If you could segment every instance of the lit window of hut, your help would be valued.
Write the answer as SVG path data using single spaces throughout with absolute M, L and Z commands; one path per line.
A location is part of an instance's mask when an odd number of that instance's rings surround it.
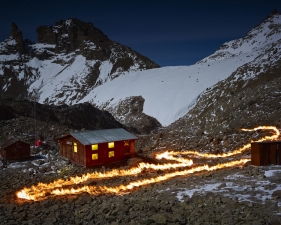
M 92 146 L 92 150 L 98 150 L 98 144 L 93 144 Z
M 114 148 L 114 142 L 109 142 L 108 144 L 108 148 Z
M 73 143 L 73 148 L 74 152 L 78 153 L 77 152 L 78 150 L 77 147 L 77 143 Z
M 98 160 L 98 154 L 92 154 L 92 160 Z
M 108 156 L 109 158 L 114 157 L 114 151 L 109 151 Z

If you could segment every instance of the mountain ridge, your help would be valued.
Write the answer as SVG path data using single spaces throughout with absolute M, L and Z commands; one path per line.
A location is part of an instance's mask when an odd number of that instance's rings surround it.
M 41 26 L 37 28 L 38 38 L 38 43 L 34 43 L 27 39 L 23 41 L 23 37 L 22 32 L 18 30 L 17 24 L 12 23 L 12 30 L 9 38 L 0 43 L 0 70 L 2 90 L 0 94 L 4 97 L 23 98 L 32 97 L 47 96 L 40 102 L 50 104 L 74 104 L 96 86 L 130 72 L 159 67 L 156 63 L 129 48 L 111 40 L 100 30 L 94 27 L 92 23 L 86 23 L 77 19 L 59 20 L 55 26 Z M 57 101 L 58 96 L 63 96 L 65 99 Z M 54 87 L 54 83 L 61 83 L 60 87 Z M 11 90 L 20 89 L 15 93 Z M 78 92 L 72 95 L 73 90 Z

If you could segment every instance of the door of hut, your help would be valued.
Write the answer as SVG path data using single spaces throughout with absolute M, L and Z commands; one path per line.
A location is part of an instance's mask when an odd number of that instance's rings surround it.
M 277 163 L 275 164 L 280 165 L 281 165 L 281 144 L 277 144 L 276 155 L 276 161 Z
M 268 165 L 268 161 L 269 155 L 268 156 L 269 149 L 267 145 L 261 144 L 260 147 L 260 166 L 264 166 Z
M 85 162 L 85 148 L 83 144 L 82 146 L 82 144 L 78 142 L 77 144 L 78 146 L 78 151 L 75 155 L 75 160 L 78 164 L 83 165 L 87 164 Z
M 66 145 L 67 144 L 63 143 L 60 145 L 62 146 L 61 149 L 61 155 L 65 157 L 66 157 Z
M 65 156 L 70 159 L 71 159 L 71 157 L 73 149 L 71 144 L 67 144 L 65 145 L 66 147 Z
M 124 142 L 124 154 L 123 154 L 125 157 L 130 155 L 130 147 L 129 140 L 125 141 Z
M 270 144 L 268 147 L 268 165 L 275 164 L 277 164 L 276 156 L 277 150 L 277 144 Z

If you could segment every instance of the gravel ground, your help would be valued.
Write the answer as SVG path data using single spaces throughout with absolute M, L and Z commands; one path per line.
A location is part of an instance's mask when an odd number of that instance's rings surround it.
M 111 168 L 98 168 L 86 169 L 80 166 L 74 165 L 58 157 L 56 151 L 44 155 L 45 159 L 38 159 L 28 162 L 12 163 L 0 171 L 1 188 L 0 199 L 0 224 L 63 224 L 164 224 L 272 224 L 276 225 L 281 224 L 281 166 L 254 167 L 248 164 L 242 167 L 237 167 L 209 172 L 200 172 L 186 176 L 176 177 L 170 180 L 133 189 L 130 193 L 122 195 L 100 195 L 96 196 L 86 193 L 64 196 L 49 196 L 46 200 L 38 201 L 30 201 L 19 199 L 14 194 L 24 186 L 30 186 L 39 182 L 50 182 L 59 178 L 65 178 L 69 176 L 80 175 L 87 172 L 96 171 L 111 170 Z M 140 175 L 100 180 L 92 183 L 91 185 L 109 185 L 124 184 L 139 179 L 157 176 L 164 173 L 163 171 L 146 171 Z M 120 166 L 127 168 L 125 164 Z

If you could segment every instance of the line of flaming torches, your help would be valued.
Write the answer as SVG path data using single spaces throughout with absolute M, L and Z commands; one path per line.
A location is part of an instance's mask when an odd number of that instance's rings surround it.
M 231 161 L 211 166 L 207 165 L 190 167 L 193 163 L 192 160 L 181 157 L 175 157 L 181 155 L 195 155 L 206 158 L 223 158 L 239 154 L 250 148 L 251 144 L 249 143 L 234 151 L 220 154 L 212 154 L 202 153 L 195 151 L 168 151 L 157 153 L 155 154 L 155 158 L 159 160 L 163 159 L 174 161 L 174 163 L 157 164 L 153 164 L 142 162 L 135 167 L 130 169 L 114 169 L 110 171 L 88 173 L 79 177 L 71 177 L 67 180 L 59 179 L 47 184 L 48 183 L 39 183 L 28 188 L 26 187 L 17 192 L 17 197 L 23 199 L 38 201 L 53 195 L 62 195 L 77 194 L 86 192 L 92 195 L 109 194 L 121 195 L 129 192 L 135 188 L 167 180 L 177 176 L 183 176 L 201 171 L 212 171 L 225 168 L 240 166 L 251 160 L 249 159 L 243 159 Z M 130 182 L 126 185 L 110 186 L 102 186 L 86 185 L 76 188 L 63 188 L 66 186 L 84 183 L 85 182 L 90 179 L 100 179 L 116 177 L 136 175 L 140 173 L 145 169 L 162 170 L 162 171 L 167 170 L 175 169 L 181 167 L 180 171 L 171 172 L 152 178 L 143 179 Z M 275 135 L 267 136 L 255 141 L 276 140 L 280 134 L 279 130 L 273 126 L 260 126 L 252 129 L 241 129 L 244 131 L 269 130 L 275 131 Z

